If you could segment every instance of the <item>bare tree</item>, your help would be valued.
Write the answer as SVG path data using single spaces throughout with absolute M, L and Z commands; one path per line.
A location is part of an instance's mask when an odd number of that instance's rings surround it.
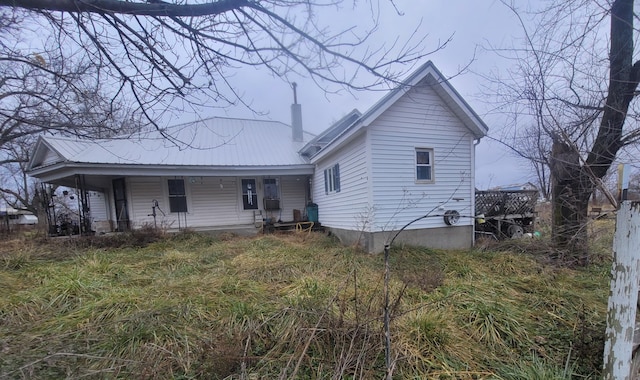
M 105 96 L 102 86 L 96 78 L 97 68 L 93 63 L 66 57 L 60 52 L 60 48 L 38 49 L 38 53 L 28 54 L 23 47 L 25 43 L 19 37 L 28 21 L 23 18 L 21 12 L 0 12 L 0 179 L 0 196 L 12 207 L 36 212 L 39 204 L 35 186 L 23 171 L 29 159 L 30 149 L 38 135 L 44 133 L 56 133 L 63 136 L 106 137 L 129 130 L 139 124 L 133 114 L 118 101 L 113 101 L 112 96 Z
M 167 112 L 176 114 L 203 107 L 226 107 L 239 104 L 251 108 L 233 79 L 233 73 L 240 67 L 262 67 L 287 81 L 291 75 L 309 76 L 329 92 L 333 85 L 354 89 L 368 89 L 395 83 L 404 72 L 395 70 L 400 65 L 405 70 L 429 53 L 422 47 L 423 39 L 416 34 L 407 41 L 397 41 L 389 46 L 369 46 L 369 38 L 376 29 L 379 9 L 376 2 L 363 1 L 371 12 L 371 21 L 366 29 L 351 28 L 335 31 L 319 23 L 317 10 L 328 7 L 338 8 L 349 5 L 343 0 L 210 0 L 195 5 L 182 2 L 105 0 L 71 1 L 66 0 L 26 1 L 0 0 L 0 165 L 20 165 L 28 156 L 16 154 L 13 144 L 23 145 L 32 142 L 32 136 L 52 132 L 94 137 L 112 135 L 122 129 L 122 113 L 137 116 L 130 125 L 150 124 L 163 131 L 160 119 Z M 435 45 L 435 51 L 447 44 L 447 40 Z M 364 71 L 371 80 L 360 80 Z M 122 111 L 124 103 L 129 109 Z
M 371 8 L 371 23 L 367 30 L 352 28 L 335 31 L 319 23 L 316 13 L 321 8 L 347 6 L 345 0 L 212 0 L 197 4 L 157 1 L 135 2 L 116 0 L 69 1 L 65 0 L 42 1 L 0 0 L 0 9 L 23 18 L 35 29 L 52 32 L 53 46 L 63 46 L 58 51 L 65 58 L 74 57 L 97 65 L 96 77 L 111 88 L 113 97 L 123 96 L 133 100 L 148 122 L 155 124 L 160 115 L 190 106 L 224 107 L 240 104 L 249 105 L 234 82 L 232 73 L 238 68 L 259 66 L 286 80 L 292 75 L 306 75 L 327 88 L 332 84 L 354 89 L 366 89 L 389 84 L 405 73 L 396 66 L 403 66 L 403 70 L 429 53 L 422 46 L 423 39 L 415 35 L 408 41 L 398 41 L 390 46 L 369 46 L 369 38 L 377 27 L 378 9 L 375 2 L 363 2 Z M 373 80 L 361 81 L 363 71 Z M 439 50 L 449 40 L 434 47 Z M 360 18 L 359 24 L 367 23 Z
M 585 263 L 587 259 L 587 238 L 588 202 L 595 188 L 603 186 L 601 181 L 623 147 L 637 142 L 640 132 L 635 123 L 624 123 L 628 118 L 635 119 L 638 115 L 633 103 L 640 78 L 640 62 L 633 63 L 634 43 L 637 33 L 634 26 L 634 0 L 596 1 L 573 0 L 553 2 L 541 11 L 525 14 L 533 18 L 533 28 L 513 3 L 504 2 L 520 19 L 525 35 L 523 47 L 498 51 L 517 62 L 517 68 L 508 74 L 509 79 L 502 79 L 500 91 L 522 120 L 533 121 L 538 130 L 527 138 L 544 142 L 543 149 L 548 161 L 542 161 L 550 170 L 552 187 L 553 213 L 553 238 L 559 246 L 573 251 L 577 260 Z M 522 152 L 522 146 L 513 146 L 524 157 L 528 157 L 529 152 Z M 515 136 L 523 137 L 527 135 L 516 131 Z
M 34 181 L 28 177 L 24 169 L 24 164 L 28 161 L 26 157 L 29 147 L 22 144 L 11 144 L 11 160 L 15 162 L 5 162 L 9 160 L 5 160 L 4 164 L 0 167 L 0 197 L 4 200 L 6 204 L 16 209 L 29 211 L 37 215 L 40 212 L 38 206 L 40 202 L 37 193 L 37 187 Z

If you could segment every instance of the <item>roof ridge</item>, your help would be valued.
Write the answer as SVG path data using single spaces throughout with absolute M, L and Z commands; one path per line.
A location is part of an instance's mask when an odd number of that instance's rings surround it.
M 256 122 L 265 122 L 282 124 L 287 126 L 291 126 L 290 125 L 280 121 L 275 120 L 259 119 L 253 119 L 241 117 L 237 117 L 215 116 L 208 116 L 210 117 L 201 118 L 194 120 L 184 122 L 177 124 L 173 124 L 165 128 L 179 127 L 180 126 L 189 125 L 200 122 L 204 122 L 210 120 L 216 119 L 235 120 Z

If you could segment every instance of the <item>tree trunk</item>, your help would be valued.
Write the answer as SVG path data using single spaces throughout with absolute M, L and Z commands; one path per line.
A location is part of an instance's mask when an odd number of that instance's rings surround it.
M 585 173 L 579 162 L 579 154 L 576 149 L 563 142 L 558 138 L 554 138 L 551 157 L 552 185 L 552 234 L 553 240 L 557 247 L 568 252 L 570 256 L 565 257 L 579 265 L 588 265 L 588 232 L 586 228 L 588 220 L 588 202 L 594 190 L 593 184 Z
M 594 181 L 605 176 L 623 144 L 623 128 L 630 102 L 635 97 L 640 79 L 640 60 L 633 64 L 633 42 L 634 0 L 614 0 L 611 9 L 611 30 L 608 92 L 597 135 L 585 161 L 581 163 L 577 147 L 570 145 L 565 135 L 552 136 L 553 140 L 550 165 L 552 176 L 552 222 L 553 226 L 552 233 L 554 241 L 560 249 L 567 249 L 577 264 L 588 264 L 588 237 L 586 226 L 588 219 L 588 202 L 595 188 Z

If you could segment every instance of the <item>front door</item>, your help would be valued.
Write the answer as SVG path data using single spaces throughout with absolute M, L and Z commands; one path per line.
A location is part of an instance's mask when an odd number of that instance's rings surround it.
M 125 182 L 125 178 L 119 178 L 112 181 L 114 198 L 116 218 L 116 227 L 117 231 L 128 231 L 130 228 L 130 223 L 128 215 Z
M 264 196 L 264 210 L 280 210 L 280 198 L 278 184 L 278 180 L 274 178 L 263 178 Z

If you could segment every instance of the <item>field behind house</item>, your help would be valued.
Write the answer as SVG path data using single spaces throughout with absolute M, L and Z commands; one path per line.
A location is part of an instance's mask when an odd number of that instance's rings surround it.
M 320 234 L 267 235 L 253 238 L 225 237 L 217 238 L 189 233 L 164 238 L 139 232 L 132 236 L 63 240 L 13 239 L 0 244 L 0 379 L 120 378 L 295 379 L 382 379 L 384 372 L 384 336 L 382 326 L 383 284 L 383 255 L 366 255 Z M 395 246 L 391 262 L 392 356 L 395 362 L 394 379 L 548 379 L 597 378 L 602 356 L 610 266 L 605 252 L 587 268 L 571 269 L 549 261 L 546 255 L 530 255 L 537 241 L 532 240 L 501 251 L 490 248 L 451 252 Z

